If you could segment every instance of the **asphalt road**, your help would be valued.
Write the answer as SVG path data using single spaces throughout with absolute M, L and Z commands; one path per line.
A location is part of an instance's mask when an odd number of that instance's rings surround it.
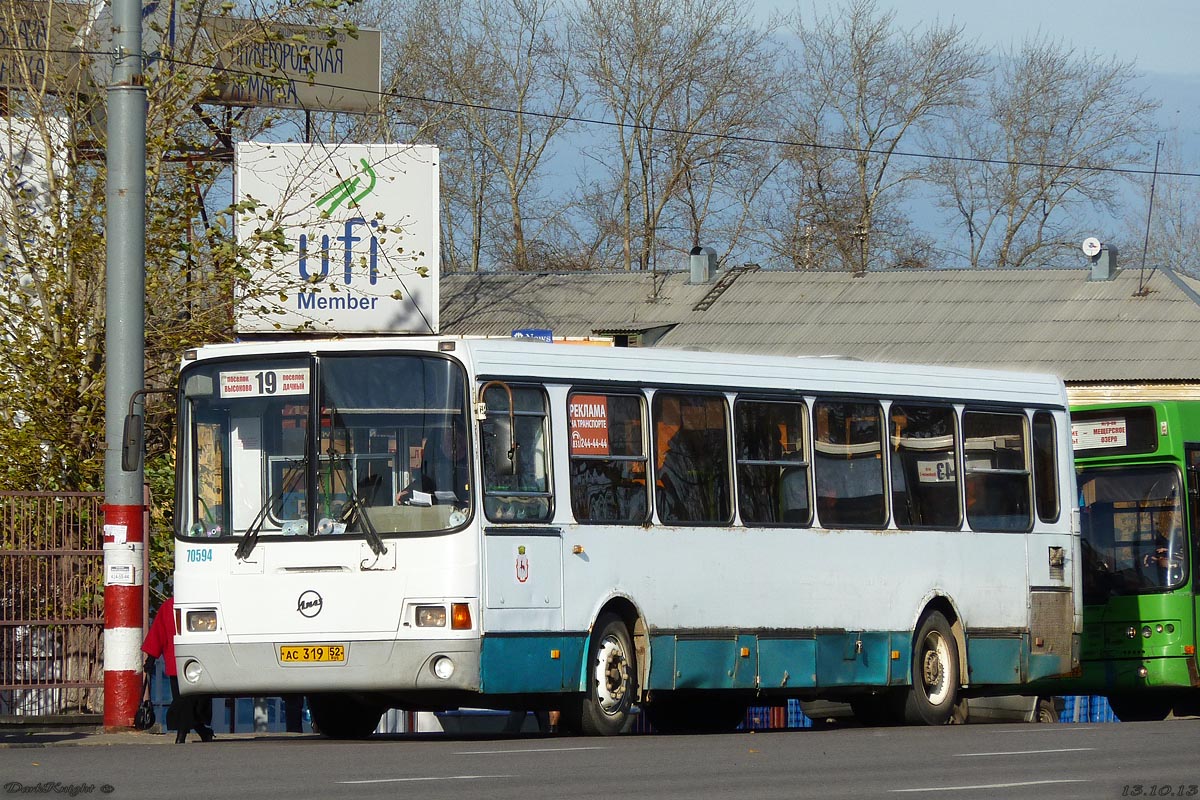
M 362 742 L 338 742 L 307 735 L 223 737 L 215 743 L 174 745 L 170 737 L 129 734 L 88 737 L 0 737 L 0 796 L 58 796 L 132 798 L 349 798 L 356 800 L 405 797 L 494 800 L 539 798 L 709 800 L 737 798 L 1033 798 L 1200 797 L 1200 719 L 1084 725 L 1005 724 L 930 728 L 846 728 L 747 733 L 713 736 L 630 736 L 604 739 L 538 736 L 471 738 L 424 735 L 377 736 Z

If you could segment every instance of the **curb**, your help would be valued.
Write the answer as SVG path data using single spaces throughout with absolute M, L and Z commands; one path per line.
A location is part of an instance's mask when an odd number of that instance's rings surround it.
M 48 732 L 0 733 L 0 749 L 40 748 L 64 746 L 162 745 L 174 745 L 175 739 L 174 732 L 106 731 L 101 729 L 88 732 Z M 252 733 L 222 734 L 218 732 L 215 743 L 259 739 L 273 739 L 312 738 L 317 734 Z M 203 744 L 194 733 L 188 736 L 187 744 Z

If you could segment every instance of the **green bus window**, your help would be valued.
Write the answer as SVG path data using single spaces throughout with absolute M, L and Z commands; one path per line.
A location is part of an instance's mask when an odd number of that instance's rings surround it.
M 1183 586 L 1189 573 L 1187 539 L 1183 516 L 1184 509 L 1179 471 L 1172 465 L 1150 465 L 1124 468 L 1089 468 L 1081 471 L 1078 481 L 1081 504 L 1081 524 L 1085 604 L 1103 603 L 1109 596 L 1160 591 Z

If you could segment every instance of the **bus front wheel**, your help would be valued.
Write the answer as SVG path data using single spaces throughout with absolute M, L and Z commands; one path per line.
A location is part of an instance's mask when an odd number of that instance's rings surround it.
M 637 673 L 631 636 L 625 623 L 615 614 L 606 613 L 598 619 L 590 642 L 586 667 L 586 691 L 571 707 L 562 709 L 567 727 L 584 735 L 612 735 L 626 732 L 632 727 L 634 719 L 632 710 L 637 689 Z
M 335 739 L 364 739 L 370 736 L 378 725 L 383 712 L 379 708 L 347 696 L 334 694 L 310 694 L 307 699 L 314 729 L 323 735 Z
M 903 712 L 905 721 L 911 724 L 944 725 L 950 721 L 955 710 L 959 685 L 959 668 L 958 649 L 949 624 L 943 614 L 934 610 L 923 618 L 914 640 L 911 685 L 905 699 Z

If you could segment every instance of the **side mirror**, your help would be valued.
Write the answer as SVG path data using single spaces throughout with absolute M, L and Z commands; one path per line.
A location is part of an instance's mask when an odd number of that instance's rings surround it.
M 127 415 L 124 420 L 122 438 L 122 470 L 128 472 L 135 471 L 141 466 L 142 454 L 144 447 L 144 416 L 135 413 L 135 405 L 139 399 L 148 394 L 173 393 L 172 389 L 141 389 L 134 392 L 130 398 Z
M 143 448 L 144 430 L 143 418 L 140 414 L 130 413 L 125 418 L 122 439 L 122 469 L 127 472 L 136 471 L 140 465 Z
M 494 477 L 513 477 L 516 473 L 516 465 L 514 457 L 514 447 L 511 428 L 501 420 L 490 420 L 484 424 L 482 432 L 485 452 L 487 461 L 486 467 Z
M 485 455 L 485 469 L 491 470 L 492 476 L 510 478 L 518 475 L 518 447 L 514 397 L 512 389 L 504 381 L 493 380 L 484 384 L 478 391 L 479 402 L 476 407 L 476 415 L 481 421 L 481 430 Z M 504 391 L 507 397 L 508 409 L 507 418 L 490 419 L 487 413 L 486 395 L 490 388 L 498 388 Z

